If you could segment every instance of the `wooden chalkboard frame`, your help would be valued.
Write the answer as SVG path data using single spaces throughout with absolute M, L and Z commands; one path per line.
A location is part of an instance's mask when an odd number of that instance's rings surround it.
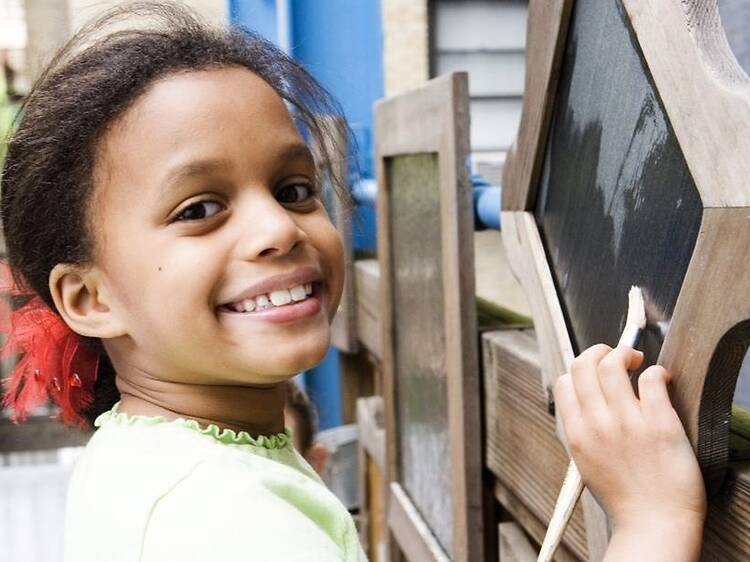
M 735 60 L 722 29 L 716 0 L 621 0 L 704 207 L 699 234 L 658 361 L 674 374 L 673 401 L 699 458 L 709 490 L 715 489 L 722 479 L 728 455 L 728 422 L 737 375 L 750 335 L 750 263 L 743 258 L 750 243 L 750 98 L 750 80 Z M 528 17 L 525 94 L 518 138 L 507 158 L 503 176 L 503 238 L 514 272 L 527 290 L 540 346 L 543 381 L 551 404 L 551 390 L 558 376 L 566 371 L 573 358 L 573 347 L 534 215 L 537 193 L 573 0 L 530 0 Z M 587 517 L 590 556 L 595 559 L 607 534 L 600 516 L 589 502 Z
M 483 559 L 481 473 L 481 430 L 478 363 L 478 341 L 475 302 L 474 266 L 472 249 L 474 232 L 472 196 L 466 161 L 470 151 L 468 77 L 466 73 L 453 73 L 432 80 L 421 88 L 378 102 L 375 107 L 375 145 L 378 186 L 378 252 L 381 276 L 381 310 L 382 358 L 386 444 L 386 478 L 391 490 L 388 505 L 388 522 L 391 534 L 409 560 L 450 560 L 465 562 Z M 442 272 L 445 290 L 444 296 L 446 351 L 448 418 L 452 473 L 452 489 L 435 493 L 451 493 L 453 500 L 453 552 L 444 553 L 399 482 L 396 413 L 396 394 L 398 383 L 395 376 L 392 276 L 391 224 L 389 219 L 390 191 L 385 161 L 393 156 L 437 152 L 440 181 L 442 254 Z

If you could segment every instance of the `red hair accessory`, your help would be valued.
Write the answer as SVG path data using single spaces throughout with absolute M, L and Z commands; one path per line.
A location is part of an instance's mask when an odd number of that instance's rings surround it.
M 50 400 L 60 407 L 60 416 L 65 424 L 74 424 L 85 428 L 87 424 L 81 412 L 92 403 L 100 355 L 84 345 L 77 334 L 70 329 L 60 316 L 51 310 L 39 296 L 15 282 L 10 267 L 6 264 L 0 264 L 0 290 L 11 297 L 24 297 L 29 299 L 20 308 L 13 310 L 6 300 L 0 300 L 0 331 L 6 335 L 6 339 L 0 351 L 0 356 L 4 359 L 15 357 L 17 362 L 6 384 L 2 405 L 13 408 L 13 422 L 24 421 L 32 409 L 46 403 Z

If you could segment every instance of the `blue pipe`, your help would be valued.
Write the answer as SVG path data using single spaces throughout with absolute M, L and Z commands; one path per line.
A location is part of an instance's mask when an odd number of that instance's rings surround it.
M 490 229 L 501 230 L 501 222 L 500 218 L 502 191 L 500 186 L 489 186 L 481 188 L 475 188 L 474 193 L 475 229 L 480 230 Z
M 363 178 L 353 183 L 351 190 L 352 196 L 356 204 L 371 207 L 376 207 L 377 203 L 377 195 L 378 189 L 376 181 L 370 178 Z
M 500 230 L 501 192 L 501 186 L 491 185 L 479 175 L 473 175 L 471 179 L 474 190 L 473 195 L 474 202 L 475 230 L 482 230 L 489 229 Z M 377 193 L 378 189 L 376 181 L 372 179 L 361 179 L 352 186 L 352 194 L 356 204 L 365 207 L 375 208 L 377 203 Z

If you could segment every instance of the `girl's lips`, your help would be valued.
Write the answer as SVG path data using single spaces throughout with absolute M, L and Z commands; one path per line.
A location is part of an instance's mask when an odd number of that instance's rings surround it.
M 319 283 L 313 283 L 313 292 L 302 301 L 294 302 L 281 306 L 270 306 L 261 310 L 257 310 L 252 312 L 237 312 L 223 307 L 219 308 L 219 312 L 237 320 L 258 320 L 267 321 L 275 323 L 285 323 L 313 316 L 317 314 L 323 309 L 324 293 L 322 287 Z

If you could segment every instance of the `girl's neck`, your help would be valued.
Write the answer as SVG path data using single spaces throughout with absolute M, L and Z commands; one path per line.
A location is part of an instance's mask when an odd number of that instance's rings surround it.
M 245 431 L 254 437 L 284 432 L 284 408 L 286 396 L 285 385 L 281 383 L 267 386 L 237 386 L 176 383 L 147 378 L 134 381 L 131 377 L 125 378 L 118 375 L 116 380 L 121 396 L 118 411 L 132 415 L 161 416 L 168 420 L 179 418 L 195 419 L 202 426 L 214 425 L 236 431 Z

